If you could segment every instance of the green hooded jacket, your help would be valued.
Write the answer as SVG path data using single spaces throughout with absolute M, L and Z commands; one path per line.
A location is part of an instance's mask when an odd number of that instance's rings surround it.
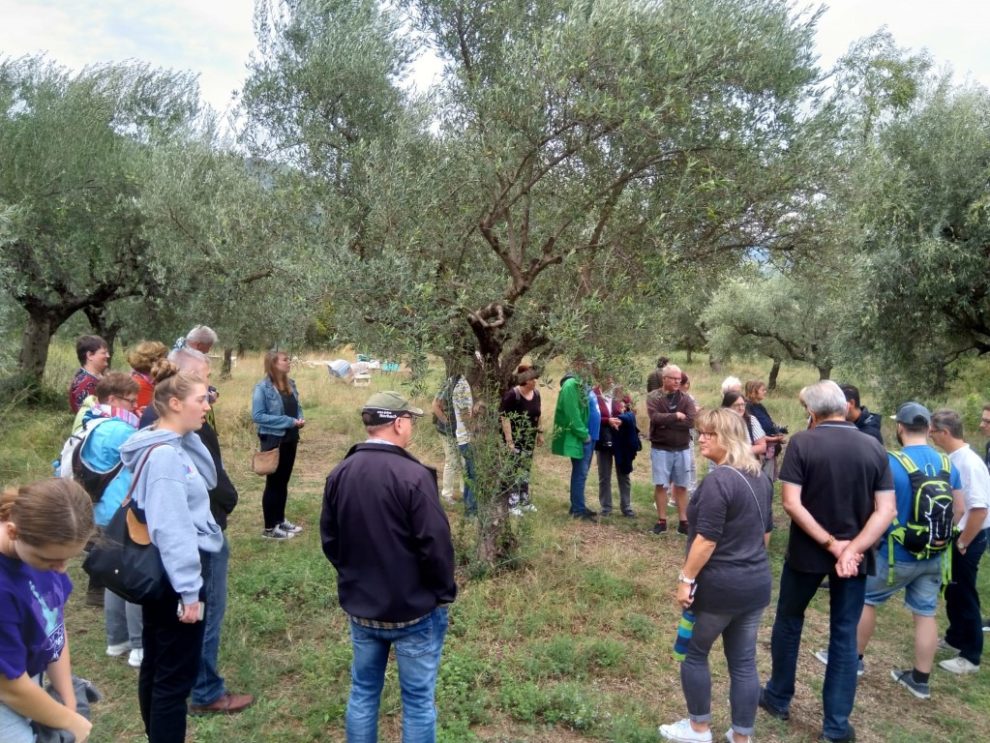
M 584 455 L 584 444 L 589 438 L 588 422 L 589 418 L 589 406 L 586 392 L 580 381 L 575 377 L 565 377 L 558 398 L 555 411 L 551 449 L 554 454 L 568 457 L 572 459 L 582 459 Z

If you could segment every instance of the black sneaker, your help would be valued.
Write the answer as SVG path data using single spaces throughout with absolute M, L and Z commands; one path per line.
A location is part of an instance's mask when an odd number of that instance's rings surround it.
M 985 633 L 990 633 L 990 617 L 983 619 L 982 624 L 982 631 Z
M 583 513 L 577 516 L 580 520 L 595 522 L 593 521 L 597 521 L 598 515 L 595 511 L 586 509 Z
M 622 513 L 622 516 L 628 518 L 633 519 L 631 518 L 636 518 L 636 516 L 635 512 L 629 511 Z
M 817 739 L 819 743 L 853 743 L 855 740 L 855 732 L 851 723 L 847 723 L 847 732 L 845 736 L 838 738 L 829 738 L 823 733 Z
M 904 670 L 896 669 L 891 671 L 891 678 L 906 688 L 915 696 L 920 699 L 930 699 L 930 684 L 926 682 L 922 683 L 915 680 L 912 669 L 906 669 Z
M 688 521 L 680 521 L 677 528 L 677 533 L 683 535 L 688 535 Z
M 662 520 L 656 522 L 652 529 L 652 534 L 658 535 L 666 532 L 667 528 L 667 524 L 666 520 Z
M 776 719 L 783 721 L 789 720 L 789 711 L 778 709 L 768 702 L 765 696 L 765 690 L 761 689 L 759 700 L 759 707 Z

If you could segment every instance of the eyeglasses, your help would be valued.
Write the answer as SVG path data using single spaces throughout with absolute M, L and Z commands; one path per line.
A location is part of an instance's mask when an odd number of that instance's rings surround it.
M 717 432 L 713 431 L 699 431 L 698 434 L 700 439 L 701 437 L 712 438 L 717 437 Z

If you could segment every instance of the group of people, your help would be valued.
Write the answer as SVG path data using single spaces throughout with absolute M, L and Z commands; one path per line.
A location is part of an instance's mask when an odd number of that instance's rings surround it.
M 651 531 L 665 533 L 667 507 L 676 507 L 679 532 L 688 536 L 687 557 L 678 578 L 677 598 L 694 630 L 680 670 L 690 717 L 659 729 L 665 739 L 690 743 L 712 741 L 708 655 L 715 639 L 722 637 L 730 672 L 732 728 L 725 735 L 730 743 L 749 742 L 759 706 L 777 718 L 788 720 L 805 610 L 819 588 L 830 591 L 829 647 L 813 653 L 826 666 L 821 741 L 851 741 L 856 737 L 850 722 L 857 677 L 865 672 L 864 656 L 876 625 L 875 607 L 901 591 L 915 618 L 915 655 L 911 667 L 892 669 L 891 678 L 919 699 L 930 697 L 930 678 L 937 649 L 950 654 L 938 666 L 949 673 L 964 674 L 979 670 L 984 627 L 975 577 L 990 529 L 990 444 L 983 459 L 964 442 L 961 415 L 948 409 L 931 413 L 916 401 L 903 404 L 894 416 L 900 450 L 888 453 L 884 447 L 880 416 L 863 406 L 858 388 L 827 381 L 804 388 L 799 398 L 808 415 L 808 428 L 789 438 L 787 428 L 776 424 L 764 405 L 767 389 L 763 382 L 725 379 L 719 408 L 700 410 L 683 371 L 663 357 L 649 379 L 646 405 L 657 521 Z M 552 451 L 571 459 L 570 515 L 590 521 L 600 516 L 585 505 L 584 490 L 594 451 L 598 456 L 601 516 L 611 513 L 611 469 L 616 464 L 622 514 L 633 516 L 628 475 L 640 440 L 633 402 L 605 375 L 584 364 L 562 378 L 552 433 Z M 772 578 L 766 548 L 773 525 L 773 481 L 782 480 L 782 504 L 792 522 L 772 635 L 772 673 L 762 687 L 756 669 L 756 633 L 771 594 Z M 509 403 L 521 394 L 513 387 L 500 407 L 507 446 L 514 448 Z M 695 441 L 702 456 L 709 460 L 708 474 L 695 489 L 693 482 Z M 943 588 L 949 626 L 943 638 L 938 638 L 935 614 Z M 980 429 L 990 433 L 990 409 L 987 405 Z M 471 407 L 469 394 L 460 396 L 466 421 Z M 467 387 L 462 376 L 449 381 Z
M 128 352 L 129 373 L 108 370 L 110 355 L 107 343 L 97 336 L 82 336 L 75 345 L 80 365 L 69 386 L 69 405 L 76 418 L 56 469 L 57 478 L 6 491 L 0 504 L 0 642 L 3 646 L 0 680 L 0 740 L 18 743 L 34 740 L 33 724 L 71 731 L 79 742 L 86 740 L 89 724 L 75 712 L 62 608 L 73 586 L 64 574 L 67 560 L 93 545 L 122 504 L 132 503 L 161 557 L 168 585 L 165 598 L 137 606 L 98 585 L 90 585 L 86 603 L 104 607 L 108 657 L 127 655 L 129 665 L 139 668 L 138 701 L 148 739 L 156 743 L 179 743 L 185 739 L 187 710 L 200 714 L 241 712 L 254 702 L 252 695 L 231 693 L 218 669 L 219 643 L 226 606 L 229 547 L 226 524 L 239 496 L 224 467 L 212 409 L 219 393 L 210 384 L 210 351 L 218 337 L 208 326 L 197 326 L 170 349 L 159 341 L 141 341 Z M 290 359 L 285 352 L 272 351 L 265 356 L 265 375 L 255 388 L 251 405 L 262 451 L 279 448 L 279 466 L 267 476 L 263 498 L 264 538 L 287 540 L 303 530 L 285 518 L 287 488 L 304 419 L 295 382 L 288 377 Z M 62 703 L 56 706 L 38 683 L 46 675 Z M 57 528 L 39 528 L 45 521 Z
M 787 436 L 762 407 L 766 387 L 726 379 L 721 407 L 703 411 L 685 389 L 683 371 L 665 362 L 647 398 L 657 515 L 665 514 L 671 495 L 688 544 L 675 587 L 686 639 L 680 673 L 689 717 L 658 728 L 663 739 L 693 743 L 713 741 L 709 653 L 721 636 L 730 678 L 728 743 L 751 742 L 758 710 L 788 720 L 806 607 L 827 579 L 829 595 L 829 642 L 814 654 L 824 665 L 822 742 L 855 740 L 849 719 L 879 605 L 901 591 L 915 618 L 915 656 L 910 668 L 893 668 L 890 678 L 918 698 L 929 698 L 934 658 L 939 648 L 952 655 L 938 665 L 948 673 L 978 671 L 984 640 L 976 575 L 990 529 L 990 462 L 965 444 L 961 415 L 908 401 L 894 416 L 900 450 L 887 452 L 880 443 L 879 417 L 862 407 L 857 390 L 825 381 L 805 387 L 799 397 L 808 415 L 808 428 L 791 436 L 780 467 L 783 509 L 792 520 L 772 631 L 770 675 L 762 685 L 756 667 L 756 638 L 774 581 L 767 549 L 773 525 L 773 464 L 767 453 Z M 129 494 L 161 555 L 170 588 L 167 598 L 132 608 L 106 596 L 108 654 L 141 650 L 138 697 L 148 739 L 155 743 L 184 741 L 189 694 L 194 713 L 239 712 L 254 699 L 227 691 L 216 665 L 225 602 L 228 546 L 224 528 L 238 497 L 224 470 L 214 426 L 207 420 L 216 394 L 209 386 L 209 358 L 186 339 L 144 371 L 153 393 L 138 419 L 138 380 L 98 368 L 109 356 L 88 337 L 79 343 L 81 367 L 69 398 L 85 409 L 78 448 L 85 471 L 3 492 L 0 510 L 0 741 L 33 742 L 35 724 L 66 730 L 85 742 L 91 724 L 76 711 L 63 609 L 72 586 L 64 570 Z M 339 604 L 349 617 L 353 656 L 346 724 L 348 741 L 374 741 L 388 656 L 394 649 L 403 708 L 403 741 L 435 741 L 435 687 L 451 604 L 457 596 L 452 539 L 437 474 L 408 451 L 421 410 L 397 392 L 372 394 L 359 413 L 368 439 L 352 448 L 326 479 L 320 525 L 322 549 L 336 570 Z M 552 450 L 572 459 L 570 515 L 592 519 L 582 492 L 593 450 L 598 453 L 601 513 L 611 512 L 611 469 L 616 469 L 622 514 L 632 514 L 628 473 L 640 439 L 632 400 L 605 374 L 592 386 L 573 373 L 563 378 L 552 433 Z M 279 466 L 266 482 L 263 536 L 289 540 L 300 528 L 285 521 L 285 487 L 305 420 L 285 353 L 271 352 L 251 402 L 261 450 L 279 449 Z M 508 454 L 517 464 L 500 490 L 518 516 L 533 508 L 528 484 L 533 453 L 542 436 L 537 370 L 522 366 L 499 404 L 500 431 Z M 477 510 L 471 450 L 474 402 L 463 375 L 453 375 L 433 401 L 434 422 L 451 441 L 450 494 L 461 470 L 466 513 Z M 693 431 L 709 471 L 688 497 Z M 935 617 L 942 587 L 950 626 L 940 640 Z M 990 404 L 980 422 L 990 432 Z M 49 679 L 50 695 L 38 684 L 42 674 Z
M 976 580 L 990 525 L 990 460 L 978 456 L 964 441 L 961 415 L 951 410 L 930 411 L 913 400 L 900 406 L 894 418 L 900 450 L 887 452 L 880 443 L 879 420 L 859 405 L 858 392 L 825 380 L 802 390 L 800 398 L 809 416 L 809 428 L 792 436 L 780 470 L 783 508 L 792 520 L 771 637 L 771 673 L 761 687 L 755 661 L 756 635 L 763 609 L 769 604 L 772 577 L 765 548 L 772 527 L 770 478 L 763 474 L 752 448 L 752 434 L 737 417 L 715 409 L 698 415 L 702 454 L 715 465 L 692 496 L 688 509 L 688 555 L 678 576 L 677 601 L 690 615 L 693 631 L 680 671 L 689 717 L 658 729 L 664 739 L 689 743 L 712 741 L 709 654 L 714 639 L 721 635 L 730 676 L 731 727 L 724 738 L 731 743 L 747 743 L 752 737 L 758 707 L 780 720 L 789 720 L 806 607 L 826 580 L 829 594 L 829 643 L 813 655 L 826 666 L 822 695 L 824 712 L 820 741 L 854 741 L 856 734 L 849 720 L 855 701 L 857 678 L 866 672 L 865 655 L 876 626 L 876 607 L 900 592 L 914 617 L 915 652 L 911 667 L 890 669 L 890 678 L 920 700 L 929 698 L 934 659 L 939 648 L 949 656 L 938 664 L 946 673 L 965 674 L 978 671 L 983 647 L 983 626 Z M 949 626 L 940 640 L 935 617 L 943 588 Z M 990 428 L 986 411 L 980 428 Z

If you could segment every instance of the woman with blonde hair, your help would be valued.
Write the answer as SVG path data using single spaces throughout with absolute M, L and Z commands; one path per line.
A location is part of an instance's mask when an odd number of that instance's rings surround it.
M 187 721 L 187 699 L 197 678 L 204 635 L 203 575 L 202 568 L 205 553 L 216 554 L 222 549 L 224 537 L 210 510 L 209 490 L 217 485 L 216 469 L 211 455 L 196 433 L 202 427 L 209 405 L 205 379 L 182 371 L 166 360 L 159 360 L 151 370 L 156 383 L 153 404 L 159 420 L 134 434 L 121 447 L 121 461 L 134 474 L 131 486 L 132 506 L 139 518 L 145 518 L 151 542 L 158 549 L 168 585 L 162 597 L 142 604 L 144 651 L 138 686 L 139 707 L 149 743 L 181 743 L 185 740 Z
M 166 358 L 169 349 L 160 341 L 142 341 L 127 353 L 127 360 L 132 369 L 131 376 L 138 384 L 137 403 L 134 412 L 139 418 L 147 406 L 151 403 L 154 391 L 154 381 L 151 375 L 151 369 L 156 362 Z
M 89 496 L 78 483 L 68 479 L 52 478 L 20 487 L 7 489 L 0 494 L 0 671 L 0 741 L 7 743 L 30 743 L 36 739 L 30 722 L 69 732 L 80 743 L 87 740 L 92 726 L 77 710 L 71 671 L 69 645 L 64 622 L 64 609 L 73 585 L 66 573 L 68 561 L 82 552 L 94 529 L 92 504 Z M 39 680 L 44 673 L 64 701 L 60 704 L 40 687 Z
M 708 658 L 713 643 L 721 635 L 730 678 L 730 702 L 732 726 L 724 738 L 731 743 L 749 743 L 753 732 L 760 692 L 755 657 L 757 631 L 771 594 L 771 571 L 766 547 L 772 527 L 772 486 L 751 450 L 748 433 L 741 417 L 727 408 L 703 411 L 696 420 L 701 453 L 713 464 L 688 505 L 688 553 L 677 580 L 677 606 L 694 614 L 694 627 L 681 668 L 681 683 L 690 717 L 659 728 L 660 735 L 666 740 L 711 742 L 711 676 Z
M 252 417 L 257 427 L 262 452 L 278 448 L 279 456 L 277 470 L 267 476 L 262 501 L 264 520 L 263 537 L 282 541 L 291 538 L 303 530 L 285 518 L 288 485 L 293 469 L 299 437 L 299 431 L 306 425 L 295 381 L 289 378 L 290 358 L 286 352 L 271 350 L 264 357 L 265 376 L 254 388 L 252 400 Z

